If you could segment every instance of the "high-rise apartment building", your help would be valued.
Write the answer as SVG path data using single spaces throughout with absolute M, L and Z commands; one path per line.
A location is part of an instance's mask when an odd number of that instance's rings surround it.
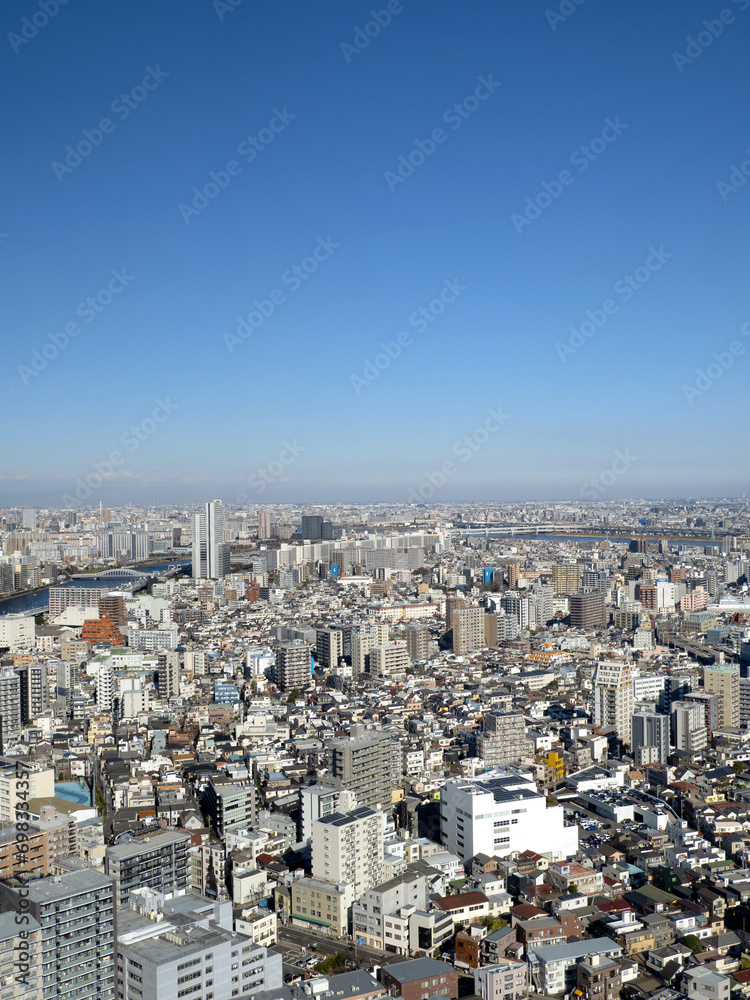
M 740 724 L 740 705 L 739 664 L 713 664 L 704 668 L 704 691 L 718 694 L 718 724 L 720 728 L 729 727 L 738 728 Z
M 25 921 L 18 921 L 18 913 L 6 912 L 0 914 L 0 1000 L 42 1000 L 43 968 L 41 927 L 35 919 L 27 914 Z
M 340 629 L 330 628 L 316 629 L 316 663 L 325 670 L 330 670 L 337 666 L 343 654 L 343 633 Z
M 671 708 L 671 730 L 672 740 L 677 750 L 681 750 L 692 754 L 696 754 L 705 748 L 708 742 L 708 733 L 705 723 L 705 715 L 703 706 L 696 701 L 673 701 Z
M 169 899 L 187 892 L 189 869 L 188 853 L 191 846 L 190 834 L 175 832 L 164 832 L 145 840 L 138 840 L 133 843 L 107 847 L 105 854 L 105 872 L 115 880 L 117 905 L 121 907 L 130 907 L 132 890 L 147 887 Z
M 279 644 L 276 654 L 274 677 L 276 686 L 284 693 L 304 689 L 310 682 L 311 673 L 310 662 L 310 646 L 304 640 L 294 640 Z
M 42 928 L 43 972 L 42 997 L 46 1000 L 115 1000 L 116 914 L 115 886 L 113 879 L 95 869 L 83 869 L 63 875 L 27 881 L 18 875 L 0 883 L 0 906 L 4 912 L 28 912 Z
M 21 721 L 25 723 L 43 714 L 49 707 L 49 687 L 47 679 L 47 666 L 45 662 L 23 664 L 16 669 L 20 679 L 20 699 Z
M 258 540 L 266 540 L 271 538 L 271 515 L 269 510 L 260 510 L 258 513 Z
M 581 576 L 581 566 L 577 563 L 571 564 L 555 564 L 552 568 L 552 576 L 551 581 L 553 590 L 556 594 L 565 595 L 576 594 L 580 590 Z
M 353 883 L 355 899 L 382 880 L 384 849 L 384 814 L 378 810 L 365 806 L 360 806 L 348 813 L 338 813 L 316 820 L 312 825 L 312 876 L 340 883 Z
M 452 613 L 451 620 L 453 636 L 452 648 L 454 653 L 462 655 L 484 648 L 484 608 L 479 606 L 457 607 Z
M 373 646 L 370 651 L 370 664 L 369 669 L 371 674 L 382 677 L 404 677 L 410 665 L 410 659 L 407 647 L 395 644 L 390 644 L 382 646 Z
M 633 685 L 631 668 L 629 664 L 605 661 L 599 661 L 594 678 L 593 717 L 594 725 L 605 729 L 614 728 L 622 740 L 630 745 L 632 738 L 632 718 L 634 707 Z
M 605 601 L 605 595 L 600 592 L 590 592 L 570 595 L 570 627 L 588 630 L 606 627 L 607 621 Z
M 21 701 L 21 684 L 19 674 L 10 666 L 0 668 L 0 722 L 2 726 L 2 740 L 6 742 L 20 737 L 22 728 Z
M 220 499 L 208 503 L 193 516 L 192 575 L 194 579 L 221 579 L 230 572 L 230 547 L 224 540 L 224 508 Z
M 636 752 L 645 748 L 653 748 L 655 752 L 653 762 L 666 763 L 670 750 L 670 716 L 648 712 L 636 712 L 632 718 L 632 742 L 631 749 Z
M 389 809 L 391 804 L 391 778 L 392 746 L 388 733 L 380 731 L 375 733 L 333 740 L 329 745 L 333 783 L 336 788 L 352 790 L 358 803 L 376 808 Z
M 484 715 L 482 732 L 477 736 L 477 757 L 481 758 L 487 767 L 497 767 L 518 762 L 528 751 L 525 739 L 525 723 L 523 715 L 515 713 L 490 712 Z
M 180 666 L 179 659 L 180 655 L 177 650 L 163 650 L 158 652 L 157 667 L 157 685 L 160 698 L 167 699 L 174 695 L 179 694 L 180 680 Z
M 408 655 L 410 660 L 418 659 L 423 660 L 427 659 L 430 637 L 429 628 L 422 623 L 412 623 L 406 627 L 405 631 Z

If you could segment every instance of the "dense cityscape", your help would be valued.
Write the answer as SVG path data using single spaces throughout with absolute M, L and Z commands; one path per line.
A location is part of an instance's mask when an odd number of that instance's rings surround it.
M 247 997 L 288 1000 L 302 995 L 521 998 L 728 997 L 750 988 L 750 599 L 750 505 L 745 499 L 595 503 L 230 507 L 217 500 L 186 508 L 19 508 L 2 511 L 0 669 L 2 872 L 0 961 L 10 997 L 24 974 L 23 996 L 136 997 Z

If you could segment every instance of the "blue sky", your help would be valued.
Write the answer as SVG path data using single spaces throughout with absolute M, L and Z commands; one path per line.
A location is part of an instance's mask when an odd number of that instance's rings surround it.
M 7 0 L 0 10 L 4 136 L 0 253 L 6 413 L 0 503 L 55 504 L 99 468 L 106 480 L 90 489 L 89 502 L 180 502 L 220 496 L 228 502 L 403 500 L 450 468 L 430 500 L 576 497 L 624 452 L 632 459 L 601 496 L 736 495 L 748 489 L 747 387 L 750 374 L 748 260 L 750 188 L 731 168 L 750 159 L 747 76 L 750 0 L 707 5 L 697 0 L 629 4 L 416 0 L 386 3 L 176 0 L 105 5 L 86 0 L 55 1 Z M 256 300 L 265 310 L 246 339 L 236 337 L 238 317 L 248 318 Z M 481 431 L 493 407 L 508 416 L 496 430 Z M 589 311 L 602 322 L 579 333 Z M 457 444 L 467 434 L 473 443 L 469 458 Z

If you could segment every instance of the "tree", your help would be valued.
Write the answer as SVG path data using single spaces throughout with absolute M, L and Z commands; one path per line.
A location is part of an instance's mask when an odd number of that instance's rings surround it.
M 704 946 L 700 939 L 695 935 L 687 935 L 682 939 L 682 943 L 694 952 L 699 952 L 703 950 Z
M 287 700 L 287 704 L 293 704 L 300 697 L 300 693 L 299 689 L 294 688 L 290 693 Z
M 741 762 L 737 761 L 732 764 L 732 768 L 736 776 L 740 776 L 744 770 L 744 766 Z

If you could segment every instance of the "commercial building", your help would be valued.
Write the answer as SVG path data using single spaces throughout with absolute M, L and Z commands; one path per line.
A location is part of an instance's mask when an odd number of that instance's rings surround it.
M 67 874 L 26 881 L 17 876 L 0 883 L 0 907 L 3 912 L 22 912 L 21 899 L 25 899 L 22 907 L 41 927 L 43 946 L 43 976 L 42 997 L 46 1000 L 114 1000 L 117 992 L 115 981 L 116 907 L 114 881 L 104 874 L 93 869 L 83 869 Z
M 349 930 L 349 914 L 356 897 L 354 884 L 349 882 L 340 882 L 314 877 L 308 877 L 294 880 L 290 886 L 291 908 L 291 920 L 294 925 L 305 927 L 314 931 L 330 933 L 333 937 L 342 937 L 347 935 Z
M 188 853 L 191 845 L 190 835 L 176 832 L 165 832 L 145 840 L 140 840 L 133 843 L 107 847 L 105 854 L 105 872 L 115 880 L 117 905 L 128 908 L 133 890 L 141 888 L 150 888 L 167 899 L 186 893 L 188 889 L 189 871 Z
M 353 883 L 356 897 L 381 881 L 384 855 L 384 814 L 377 810 L 366 806 L 361 806 L 346 814 L 336 813 L 312 823 L 312 875 L 337 883 Z
M 563 806 L 547 807 L 546 798 L 538 793 L 532 776 L 521 772 L 496 770 L 488 772 L 475 780 L 458 778 L 447 781 L 440 790 L 440 818 L 441 840 L 448 851 L 457 855 L 465 861 L 479 853 L 492 857 L 519 851 L 530 850 L 556 860 L 572 857 L 578 849 L 578 827 L 564 825 Z

